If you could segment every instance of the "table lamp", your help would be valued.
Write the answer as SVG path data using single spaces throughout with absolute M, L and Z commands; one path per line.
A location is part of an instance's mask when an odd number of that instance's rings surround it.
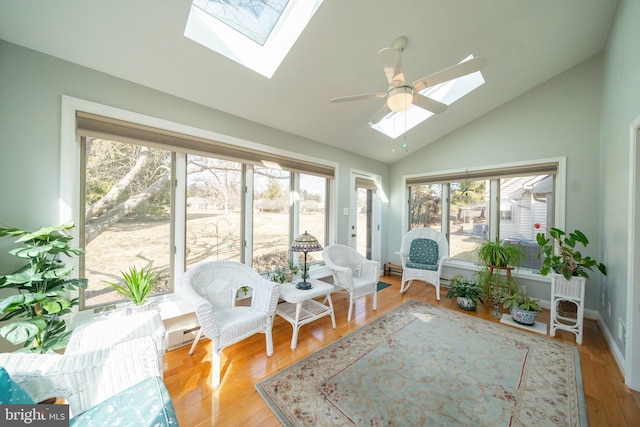
M 312 284 L 306 281 L 307 273 L 307 253 L 310 252 L 319 251 L 323 249 L 316 238 L 305 231 L 305 233 L 298 236 L 290 246 L 290 251 L 297 252 L 304 252 L 304 259 L 303 280 L 296 285 L 297 289 L 308 290 L 312 288 Z

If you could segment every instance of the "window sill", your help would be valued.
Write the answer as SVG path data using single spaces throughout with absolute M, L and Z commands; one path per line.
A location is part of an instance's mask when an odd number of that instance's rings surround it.
M 512 272 L 512 276 L 519 279 L 535 281 L 545 283 L 550 283 L 550 278 L 543 276 L 536 270 L 520 268 L 522 269 L 514 269 Z M 444 262 L 444 267 L 452 268 L 461 270 L 465 270 L 473 273 L 480 270 L 480 266 L 474 263 L 460 260 L 449 260 Z

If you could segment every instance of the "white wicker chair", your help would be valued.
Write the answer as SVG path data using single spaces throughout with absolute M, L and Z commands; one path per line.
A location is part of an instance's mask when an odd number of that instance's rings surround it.
M 326 247 L 322 252 L 323 260 L 332 272 L 334 286 L 344 289 L 349 294 L 350 302 L 349 300 L 348 322 L 351 321 L 353 308 L 357 299 L 371 294 L 373 297 L 373 310 L 377 310 L 377 285 L 380 275 L 379 262 L 367 259 L 351 247 L 339 244 L 334 244 Z
M 192 354 L 202 334 L 211 340 L 213 349 L 212 362 L 212 387 L 217 387 L 220 383 L 220 353 L 225 348 L 259 332 L 264 333 L 266 337 L 266 348 L 268 357 L 273 354 L 272 330 L 273 319 L 278 301 L 280 289 L 279 284 L 267 280 L 247 265 L 232 261 L 210 261 L 198 265 L 188 270 L 181 279 L 179 293 L 194 309 L 201 327 L 188 354 Z M 236 293 L 243 285 L 251 289 L 251 306 L 236 306 Z
M 160 314 L 156 309 L 127 315 L 114 313 L 103 320 L 82 324 L 74 329 L 65 350 L 65 354 L 75 354 L 111 348 L 115 345 L 143 337 L 152 337 L 158 355 L 159 367 L 162 377 L 163 363 L 163 358 L 165 351 L 165 336 L 166 330 Z
M 139 382 L 149 377 L 161 377 L 161 370 L 155 343 L 151 337 L 143 337 L 116 345 L 110 348 L 103 348 L 87 352 L 68 354 L 0 353 L 0 366 L 4 367 L 12 378 L 28 393 L 36 403 L 52 397 L 66 399 L 72 415 L 80 413 Z
M 424 282 L 433 284 L 436 289 L 436 294 L 437 300 L 440 300 L 440 278 L 442 270 L 443 262 L 449 258 L 449 247 L 448 242 L 443 234 L 436 230 L 428 228 L 416 228 L 407 232 L 403 237 L 400 251 L 395 253 L 401 257 L 402 265 L 402 276 L 401 293 L 405 293 L 409 288 L 414 280 L 419 280 Z M 437 255 L 426 264 L 423 259 L 419 259 L 415 256 L 411 260 L 411 256 L 412 245 L 416 239 L 427 239 L 433 242 L 437 245 Z M 435 244 L 427 242 L 427 246 Z M 414 256 L 416 249 L 414 245 Z

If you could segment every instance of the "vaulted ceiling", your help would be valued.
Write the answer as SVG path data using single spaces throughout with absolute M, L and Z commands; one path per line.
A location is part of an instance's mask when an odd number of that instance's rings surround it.
M 616 0 L 325 0 L 270 80 L 194 42 L 183 35 L 191 0 L 91 0 L 39 1 L 5 0 L 0 3 L 0 39 L 32 49 L 259 123 L 388 163 L 394 162 L 598 53 L 603 47 L 616 5 Z M 438 114 L 406 133 L 410 151 L 392 150 L 394 140 L 368 127 L 368 122 L 384 100 L 374 99 L 337 104 L 328 102 L 331 98 L 386 90 L 387 84 L 377 53 L 381 48 L 389 46 L 398 36 L 406 36 L 409 41 L 402 58 L 407 81 L 412 81 L 455 64 L 470 54 L 487 58 L 487 65 L 481 70 L 487 83 Z

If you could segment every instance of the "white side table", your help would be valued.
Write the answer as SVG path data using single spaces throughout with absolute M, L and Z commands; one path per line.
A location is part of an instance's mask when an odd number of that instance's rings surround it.
M 276 314 L 280 316 L 291 324 L 293 328 L 291 347 L 292 351 L 297 348 L 297 341 L 299 328 L 306 324 L 328 315 L 331 317 L 333 330 L 336 326 L 331 295 L 335 290 L 333 285 L 320 280 L 311 279 L 306 280 L 313 285 L 313 289 L 305 290 L 296 289 L 296 283 L 285 283 L 281 285 L 280 297 L 284 302 L 279 303 L 276 309 Z M 321 303 L 313 298 L 325 296 L 325 300 Z

